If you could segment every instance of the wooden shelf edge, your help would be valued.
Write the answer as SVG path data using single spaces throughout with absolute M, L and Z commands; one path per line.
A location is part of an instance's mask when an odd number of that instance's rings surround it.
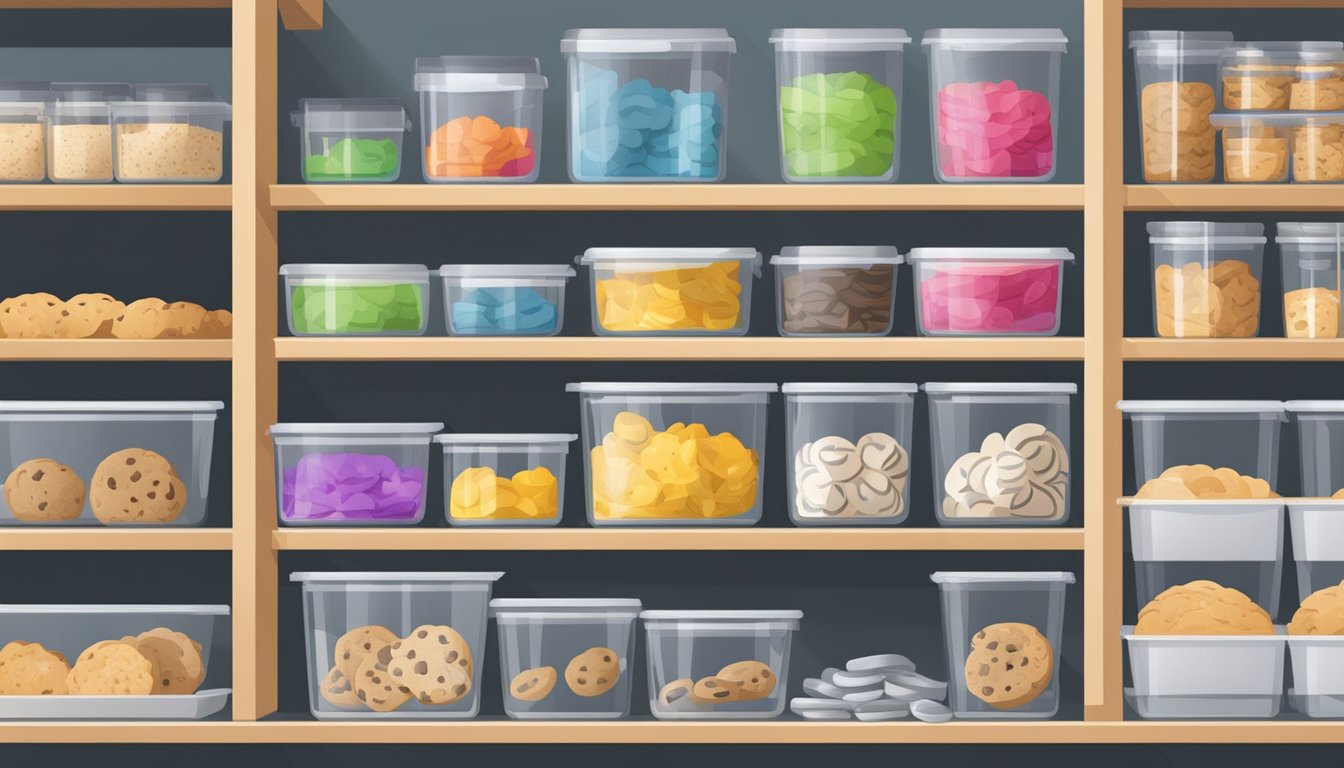
M 61 360 L 70 361 L 124 360 L 157 361 L 226 361 L 232 358 L 232 339 L 136 340 L 106 339 L 0 339 L 0 360 L 15 361 Z
M 232 0 L 0 0 L 0 9 L 32 9 L 36 8 L 51 9 L 205 9 L 228 8 L 232 6 Z
M 1341 206 L 1341 193 L 1339 185 L 1295 184 L 1224 184 L 1194 185 L 1163 184 L 1131 184 L 1125 188 L 1125 209 L 1129 211 L 1168 211 L 1175 212 L 1197 210 L 1254 211 L 1287 210 L 1338 210 Z M 1344 0 L 1336 0 L 1337 4 L 1344 8 Z
M 198 528 L 138 530 L 102 528 L 70 528 L 0 528 L 0 551 L 49 551 L 106 550 L 129 551 L 227 551 L 233 547 L 233 533 L 231 529 L 208 529 Z
M 229 184 L 176 184 L 150 185 L 109 183 L 93 185 L 46 184 L 30 185 L 0 185 L 0 211 L 32 211 L 173 210 L 210 210 L 229 211 L 232 205 L 232 190 Z
M 1222 339 L 1124 338 L 1121 343 L 1122 357 L 1130 361 L 1344 361 L 1344 339 L 1294 339 L 1278 338 Z
M 285 29 L 292 31 L 303 31 L 320 30 L 323 26 L 324 0 L 279 0 L 278 7 L 282 23 Z

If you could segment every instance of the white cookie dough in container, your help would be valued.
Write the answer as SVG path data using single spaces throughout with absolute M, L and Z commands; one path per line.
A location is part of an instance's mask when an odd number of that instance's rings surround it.
M 1199 498 L 1197 494 L 1171 496 L 1156 487 L 1144 488 L 1150 481 L 1168 481 L 1189 468 L 1204 465 L 1212 469 L 1227 468 L 1246 478 L 1260 480 L 1269 485 L 1256 494 L 1277 490 L 1277 469 L 1282 425 L 1287 419 L 1283 403 L 1279 401 L 1235 400 L 1125 400 L 1116 404 L 1132 424 L 1136 494 L 1159 498 Z
M 116 180 L 122 182 L 163 183 L 167 182 L 210 183 L 219 181 L 223 174 L 225 133 L 224 126 L 231 118 L 231 106 L 217 96 L 209 86 L 185 84 L 136 85 L 133 100 L 111 103 L 111 114 L 115 140 Z
M 83 83 L 67 82 L 51 84 L 53 100 L 48 111 L 48 177 L 55 182 L 86 183 L 108 183 L 115 179 L 111 104 L 129 101 L 133 92 L 129 83 Z

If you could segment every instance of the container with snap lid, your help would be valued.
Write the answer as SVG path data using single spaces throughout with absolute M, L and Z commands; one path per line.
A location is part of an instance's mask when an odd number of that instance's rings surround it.
M 1281 424 L 1287 420 L 1284 405 L 1281 401 L 1233 400 L 1126 400 L 1116 404 L 1131 423 L 1134 451 L 1134 494 L 1151 498 L 1200 498 L 1205 487 L 1210 490 L 1203 498 L 1263 498 L 1276 490 Z M 1199 476 L 1224 467 L 1257 487 L 1247 492 L 1229 496 L 1224 492 L 1232 481 L 1231 475 L 1224 481 L 1201 480 Z M 1174 487 L 1168 492 L 1161 492 L 1166 483 L 1144 489 L 1145 484 L 1156 480 L 1175 481 L 1196 486 L 1187 497 Z
M 396 99 L 301 99 L 297 111 L 291 113 L 291 122 L 300 132 L 301 175 L 305 183 L 382 183 L 395 181 L 400 177 L 404 136 L 411 126 L 403 105 Z
M 804 615 L 798 610 L 645 610 L 640 615 L 646 631 L 649 680 L 650 711 L 657 720 L 771 719 L 782 713 L 787 697 L 791 641 Z
M 1279 247 L 1282 270 L 1285 335 L 1289 338 L 1336 338 L 1340 336 L 1341 254 L 1344 250 L 1344 225 L 1324 222 L 1279 222 L 1275 239 Z
M 111 104 L 129 101 L 132 97 L 132 86 L 127 83 L 90 83 L 60 82 L 51 84 L 52 100 L 48 108 L 48 177 L 55 182 L 90 183 L 110 182 L 115 179 Z
M 928 383 L 923 386 L 928 397 L 934 486 L 933 498 L 938 499 L 937 516 L 941 525 L 1012 526 L 1060 525 L 1069 518 L 1071 489 L 1070 477 L 1071 403 L 1078 387 L 1071 383 Z
M 41 182 L 47 178 L 47 118 L 52 95 L 49 82 L 11 81 L 0 81 L 0 182 Z
M 1268 42 L 1238 42 L 1224 48 L 1219 56 L 1223 108 L 1230 110 L 1344 110 L 1344 41 L 1272 41 Z
M 560 46 L 568 68 L 568 150 L 570 178 L 575 182 L 638 182 L 643 181 L 710 182 L 722 180 L 726 170 L 729 64 L 737 45 L 723 28 L 625 28 L 566 30 Z
M 1056 170 L 1056 138 L 1059 127 L 1059 87 L 1061 60 L 1068 42 L 1062 30 L 1053 28 L 949 28 L 927 30 L 921 44 L 928 49 L 930 80 L 930 111 L 935 175 L 940 182 L 1045 182 L 1053 178 Z
M 634 674 L 635 622 L 642 606 L 638 599 L 526 599 L 498 598 L 490 601 L 490 610 L 497 623 L 500 655 L 500 669 L 506 715 L 516 719 L 617 719 L 629 716 Z
M 219 181 L 223 174 L 225 134 L 225 125 L 231 118 L 231 106 L 219 97 L 208 84 L 144 84 L 133 86 L 131 100 L 110 102 L 115 143 L 116 179 L 121 182 L 162 183 L 210 183 Z
M 1074 255 L 1067 248 L 914 248 L 908 256 L 915 273 L 916 314 L 920 333 L 927 336 L 948 335 L 982 336 L 986 335 L 1049 336 L 1057 334 L 1059 329 L 1064 264 L 1074 261 Z
M 593 331 L 597 335 L 681 336 L 746 335 L 749 324 L 753 278 L 760 275 L 761 254 L 750 248 L 590 248 L 575 261 L 590 268 Z
M 1344 181 L 1344 112 L 1287 112 L 1219 114 L 1210 117 L 1212 125 L 1223 131 L 1224 165 L 1224 180 L 1230 182 L 1251 182 L 1264 183 L 1288 181 L 1310 183 Z
M 1265 241 L 1263 224 L 1190 221 L 1149 222 L 1147 226 L 1152 256 L 1155 330 L 1156 336 L 1181 338 L 1252 337 L 1259 333 L 1263 256 Z
M 641 383 L 585 382 L 566 385 L 566 390 L 580 395 L 589 522 L 594 525 L 678 525 L 682 526 L 751 525 L 760 520 L 769 395 L 779 390 L 773 383 Z
M 895 289 L 899 265 L 905 261 L 894 246 L 789 246 L 770 259 L 776 276 L 778 330 L 782 336 L 886 336 L 894 325 Z
M 1214 179 L 1216 165 L 1215 132 L 1208 118 L 1220 100 L 1219 56 L 1233 40 L 1232 32 L 1145 30 L 1130 32 L 1129 44 L 1134 53 L 1144 182 L 1208 183 Z
M 483 182 L 533 182 L 539 176 L 543 98 L 547 83 L 536 58 L 501 56 L 442 56 L 416 59 L 415 89 L 420 95 L 420 121 L 424 162 L 422 168 L 425 180 L 432 183 Z
M 903 52 L 911 38 L 900 28 L 876 29 L 785 28 L 773 30 L 770 39 L 775 51 L 781 150 L 781 173 L 788 182 L 870 182 L 895 180 L 899 171 L 900 149 L 899 105 L 902 90 Z
M 279 274 L 284 280 L 287 320 L 290 333 L 296 336 L 417 336 L 424 334 L 428 324 L 429 270 L 425 265 L 403 264 L 288 264 L 280 267 Z
M 470 265 L 443 265 L 437 271 L 443 282 L 448 333 L 452 335 L 475 336 L 554 336 L 561 332 L 564 316 L 566 282 L 577 273 L 571 266 L 559 265 L 519 264 L 515 265 L 474 264 Z
M 571 442 L 579 437 L 574 434 L 450 434 L 435 435 L 434 441 L 443 448 L 444 464 L 445 510 L 449 524 L 467 526 L 554 526 L 561 521 L 565 491 L 566 462 Z

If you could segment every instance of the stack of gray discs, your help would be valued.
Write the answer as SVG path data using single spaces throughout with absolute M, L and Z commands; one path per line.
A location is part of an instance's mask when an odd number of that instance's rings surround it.
M 880 654 L 849 660 L 843 669 L 828 667 L 817 677 L 804 679 L 803 689 L 809 696 L 793 698 L 790 703 L 791 712 L 810 720 L 848 720 L 852 718 L 867 722 L 875 722 L 902 719 L 911 715 L 925 722 L 937 723 L 950 721 L 953 713 L 942 703 L 947 693 L 947 683 L 933 680 L 917 672 L 915 664 L 906 657 L 898 654 Z

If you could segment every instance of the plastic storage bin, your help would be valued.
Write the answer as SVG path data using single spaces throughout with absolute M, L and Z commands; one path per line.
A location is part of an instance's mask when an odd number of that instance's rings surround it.
M 1068 42 L 1061 29 L 929 29 L 921 43 L 928 48 L 931 104 L 930 109 L 935 174 L 939 182 L 1046 182 L 1054 177 L 1056 169 L 1055 139 L 1058 133 L 1060 63 Z
M 916 315 L 920 334 L 928 336 L 949 335 L 971 336 L 1004 335 L 1052 336 L 1058 333 L 1061 320 L 1063 265 L 1074 261 L 1074 255 L 1066 248 L 915 248 L 909 254 L 915 277 Z
M 0 183 L 43 182 L 47 176 L 47 114 L 51 98 L 50 83 L 39 82 L 0 81 Z
M 444 425 L 440 423 L 290 423 L 273 425 L 270 430 L 275 448 L 278 522 L 285 525 L 413 525 L 423 520 L 431 438 Z
M 564 316 L 566 282 L 577 273 L 572 267 L 557 265 L 479 265 L 444 265 L 437 271 L 443 282 L 448 333 L 452 335 L 475 336 L 554 336 L 561 332 Z
M 659 610 L 640 613 L 646 631 L 651 714 L 661 720 L 767 719 L 777 717 L 785 707 L 792 636 L 799 628 L 803 613 L 795 610 L 745 611 L 721 610 L 707 611 L 677 611 Z
M 320 720 L 403 719 L 468 719 L 477 715 L 487 637 L 488 604 L 494 582 L 503 576 L 503 572 L 301 572 L 291 574 L 291 581 L 302 583 L 311 715 Z M 414 650 L 421 661 L 433 661 L 433 667 L 419 667 L 410 653 Z
M 1287 503 L 1293 559 L 1296 567 L 1299 603 L 1315 592 L 1344 582 L 1344 499 L 1294 499 Z
M 1216 105 L 1221 103 L 1221 82 L 1218 63 L 1220 54 L 1233 40 L 1232 32 L 1212 31 L 1159 31 L 1131 31 L 1128 44 L 1134 52 L 1144 181 L 1148 183 L 1172 182 L 1185 183 L 1205 183 L 1213 180 L 1216 166 L 1215 133 L 1209 118 Z
M 634 335 L 657 336 L 682 335 L 746 335 L 750 319 L 752 278 L 760 275 L 761 253 L 748 248 L 589 248 L 576 262 L 590 268 L 593 328 L 595 335 Z
M 1299 400 L 1283 403 L 1285 410 L 1292 415 L 1297 427 L 1299 441 L 1302 490 L 1303 497 L 1328 498 L 1344 492 L 1344 400 Z
M 775 51 L 781 150 L 781 173 L 787 182 L 858 182 L 891 181 L 898 177 L 900 154 L 899 104 L 902 97 L 903 52 L 910 39 L 904 29 L 834 29 L 790 28 L 773 30 L 770 39 Z
M 567 455 L 576 434 L 439 434 L 433 440 L 443 448 L 444 467 L 445 513 L 450 524 L 465 526 L 555 526 L 562 519 Z
M 400 264 L 288 264 L 280 267 L 279 274 L 283 279 L 289 332 L 296 336 L 418 336 L 424 334 L 428 325 L 429 269 L 422 265 Z
M 1344 113 L 1308 112 L 1283 112 L 1279 113 L 1246 113 L 1211 116 L 1211 124 L 1223 130 L 1224 162 L 1224 180 L 1230 182 L 1284 182 L 1290 179 L 1295 182 L 1344 182 Z
M 631 701 L 635 624 L 642 602 L 632 599 L 495 599 L 489 604 L 498 628 L 501 678 L 506 715 L 516 719 L 619 719 L 629 715 Z
M 1069 383 L 927 383 L 934 476 L 933 498 L 940 499 L 936 512 L 941 525 L 1017 526 L 1058 525 L 1067 521 L 1070 510 L 1070 405 L 1078 387 Z
M 1220 56 L 1220 72 L 1223 97 L 1221 103 L 1227 110 L 1344 110 L 1344 42 L 1334 41 L 1239 42 L 1224 48 Z
M 1289 706 L 1310 717 L 1323 718 L 1344 718 L 1344 637 L 1332 636 L 1293 636 L 1286 638 L 1292 666 L 1294 688 L 1288 691 Z
M 1190 400 L 1146 401 L 1119 401 L 1117 406 L 1131 422 L 1134 450 L 1135 490 L 1173 466 L 1203 464 L 1216 468 L 1228 467 L 1242 475 L 1262 479 L 1276 490 L 1281 426 L 1286 420 L 1284 403 L 1277 401 Z
M 769 394 L 778 390 L 774 383 L 583 383 L 567 384 L 567 391 L 579 393 L 585 462 L 585 479 L 589 521 L 592 525 L 752 525 L 760 519 Z
M 844 383 L 783 383 L 786 408 L 787 473 L 791 520 L 798 525 L 898 525 L 909 515 L 910 451 L 916 384 L 897 383 L 850 384 Z
M 795 246 L 785 248 L 770 260 L 776 276 L 778 329 L 781 336 L 886 336 L 894 325 L 894 308 L 898 268 L 904 261 L 894 246 Z
M 397 181 L 401 173 L 404 135 L 410 130 L 411 124 L 401 103 L 393 99 L 302 99 L 291 116 L 291 124 L 300 131 L 300 172 L 305 183 L 383 183 Z
M 114 180 L 114 147 L 111 105 L 115 102 L 125 102 L 132 97 L 131 85 L 126 83 L 52 83 L 52 100 L 48 108 L 48 177 L 55 182 L 89 183 L 110 182 Z
M 1271 718 L 1279 713 L 1284 691 L 1285 636 L 1280 627 L 1276 636 L 1134 636 L 1132 625 L 1122 628 L 1122 636 L 1127 644 L 1134 686 L 1125 691 L 1127 700 L 1140 717 L 1156 719 L 1196 719 Z
M 164 183 L 212 183 L 221 180 L 224 165 L 225 123 L 231 119 L 231 107 L 206 84 L 155 84 L 134 86 L 132 100 L 110 102 L 115 144 L 115 175 L 118 182 Z
M 568 62 L 568 151 L 570 179 L 575 182 L 628 182 L 651 181 L 705 182 L 721 181 L 726 171 L 729 63 L 737 45 L 724 29 L 574 29 L 566 31 L 560 47 Z
M 929 578 L 940 587 L 944 633 L 951 680 L 948 685 L 949 702 L 956 718 L 983 719 L 1049 719 L 1057 713 L 1060 700 L 1058 670 L 1063 666 L 1062 653 L 1066 586 L 1075 582 L 1074 574 L 1067 572 L 935 572 Z M 1045 637 L 1050 647 L 1051 676 L 1037 695 L 1012 707 L 990 704 L 982 688 L 970 689 L 972 682 L 963 672 L 971 655 L 995 640 L 994 631 L 1001 624 L 1027 624 Z
M 1276 242 L 1279 246 L 1282 269 L 1285 334 L 1288 338 L 1336 338 L 1340 336 L 1341 253 L 1344 249 L 1344 225 L 1320 222 L 1291 223 L 1282 222 L 1277 224 Z
M 1153 266 L 1155 334 L 1160 337 L 1198 338 L 1217 337 L 1252 337 L 1258 335 L 1260 315 L 1264 238 L 1262 224 L 1179 221 L 1175 222 L 1151 222 L 1147 225 Z
M 532 182 L 537 178 L 540 166 L 543 94 L 548 80 L 541 74 L 538 59 L 527 57 L 472 56 L 446 56 L 416 59 L 415 89 L 420 95 L 421 144 L 424 149 L 423 171 L 426 182 Z

